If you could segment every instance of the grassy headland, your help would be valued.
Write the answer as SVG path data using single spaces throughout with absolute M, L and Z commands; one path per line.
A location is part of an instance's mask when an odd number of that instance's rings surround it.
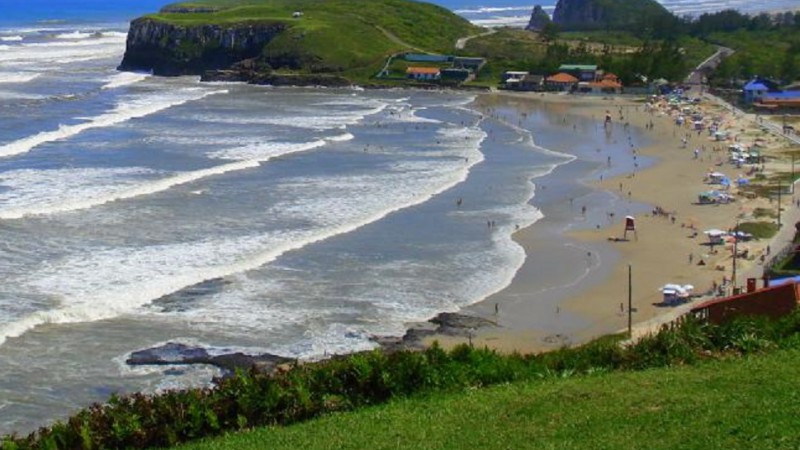
M 452 52 L 457 38 L 480 32 L 479 28 L 444 8 L 432 4 L 400 0 L 274 0 L 268 1 L 242 0 L 201 0 L 193 2 L 172 4 L 146 18 L 162 23 L 183 27 L 196 27 L 213 25 L 224 27 L 279 24 L 287 28 L 261 49 L 261 57 L 271 65 L 272 69 L 298 73 L 333 73 L 358 81 L 365 80 L 377 73 L 390 55 L 405 51 L 432 52 Z

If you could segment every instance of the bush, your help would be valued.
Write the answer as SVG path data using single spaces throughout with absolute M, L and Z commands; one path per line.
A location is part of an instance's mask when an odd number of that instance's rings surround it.
M 639 370 L 663 366 L 693 364 L 708 358 L 744 355 L 782 347 L 800 347 L 800 313 L 796 312 L 778 321 L 761 318 L 744 318 L 718 326 L 704 324 L 692 319 L 626 346 L 620 346 L 621 336 L 609 336 L 573 349 L 563 349 L 537 355 L 502 355 L 490 350 L 461 345 L 448 352 L 435 345 L 422 352 L 404 351 L 392 353 L 372 351 L 294 367 L 270 375 L 256 371 L 241 371 L 230 377 L 216 380 L 215 388 L 172 391 L 155 395 L 114 396 L 104 405 L 96 404 L 79 412 L 64 423 L 60 422 L 24 437 L 8 436 L 2 440 L 2 450 L 49 449 L 142 448 L 170 446 L 186 441 L 256 426 L 289 424 L 326 414 L 432 391 L 450 391 L 527 379 L 559 378 L 619 370 Z

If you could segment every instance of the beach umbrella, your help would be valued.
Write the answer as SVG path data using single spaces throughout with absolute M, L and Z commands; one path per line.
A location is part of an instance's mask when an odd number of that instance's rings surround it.
M 726 234 L 727 234 L 727 232 L 722 230 L 716 229 L 712 229 L 704 231 L 704 235 L 705 234 L 712 237 L 718 236 L 722 236 Z

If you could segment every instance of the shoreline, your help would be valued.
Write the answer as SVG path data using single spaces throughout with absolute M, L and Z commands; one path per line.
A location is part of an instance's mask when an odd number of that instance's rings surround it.
M 758 220 L 752 218 L 754 209 L 769 207 L 773 202 L 760 198 L 754 200 L 742 198 L 726 205 L 695 205 L 697 192 L 710 188 L 702 181 L 710 166 L 736 173 L 736 168 L 726 163 L 727 143 L 710 141 L 707 132 L 698 133 L 675 125 L 673 116 L 660 109 L 643 114 L 644 105 L 631 98 L 578 97 L 547 94 L 490 93 L 480 96 L 541 104 L 556 103 L 566 107 L 567 115 L 598 118 L 606 111 L 622 111 L 630 125 L 644 133 L 651 143 L 635 149 L 634 157 L 653 157 L 655 164 L 605 179 L 580 181 L 596 194 L 611 194 L 620 200 L 649 205 L 648 211 L 636 213 L 638 240 L 624 242 L 618 240 L 622 234 L 622 215 L 593 229 L 564 230 L 562 238 L 593 250 L 599 260 L 593 271 L 595 276 L 575 281 L 576 286 L 552 288 L 561 291 L 550 296 L 540 294 L 527 280 L 541 265 L 532 264 L 532 257 L 543 245 L 535 239 L 534 226 L 516 232 L 513 239 L 526 250 L 526 260 L 509 286 L 477 303 L 462 309 L 461 313 L 493 320 L 497 326 L 466 330 L 461 336 L 433 333 L 422 341 L 425 346 L 435 341 L 445 347 L 467 342 L 505 352 L 537 353 L 583 343 L 601 336 L 626 330 L 627 314 L 628 266 L 633 268 L 633 322 L 645 328 L 667 321 L 675 314 L 676 307 L 664 305 L 658 288 L 668 283 L 691 284 L 696 287 L 695 294 L 703 293 L 731 278 L 731 255 L 724 249 L 709 253 L 702 230 L 711 228 L 730 229 L 739 221 Z M 738 286 L 744 286 L 745 277 L 760 277 L 759 257 L 769 253 L 768 247 L 785 234 L 798 215 L 794 208 L 787 208 L 784 202 L 783 210 L 790 209 L 779 234 L 770 239 L 746 243 L 750 257 L 739 261 Z M 704 99 L 700 108 L 707 113 L 724 116 L 723 125 L 737 131 L 743 141 L 762 136 L 755 121 L 725 113 L 725 108 Z M 765 153 L 775 158 L 784 147 L 780 138 L 768 135 Z M 585 320 L 587 325 L 581 329 L 559 325 L 567 315 Z M 781 170 L 786 163 L 769 161 L 765 174 Z M 534 317 L 541 309 L 541 302 L 549 303 L 551 312 L 547 317 Z M 653 215 L 649 210 L 658 207 L 673 214 Z M 550 326 L 538 329 L 534 324 L 545 321 Z M 693 148 L 702 149 L 695 160 Z M 685 135 L 688 142 L 682 146 L 681 139 Z

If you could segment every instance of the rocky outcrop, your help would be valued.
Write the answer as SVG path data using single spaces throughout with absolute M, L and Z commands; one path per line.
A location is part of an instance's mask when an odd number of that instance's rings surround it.
M 552 22 L 549 16 L 543 9 L 540 5 L 536 5 L 533 10 L 528 25 L 526 26 L 526 30 L 533 31 L 537 32 L 542 30 L 546 24 Z
M 279 22 L 267 24 L 240 24 L 228 26 L 210 24 L 191 26 L 184 26 L 160 21 L 145 17 L 132 21 L 127 39 L 125 55 L 118 70 L 149 71 L 157 75 L 173 76 L 182 75 L 200 75 L 209 70 L 227 69 L 240 61 L 259 57 L 262 53 L 264 46 L 286 29 L 286 25 Z
M 646 26 L 658 25 L 659 21 L 672 19 L 673 17 L 664 7 L 654 0 L 559 0 L 554 11 L 553 20 L 562 30 L 582 30 L 605 29 L 623 30 Z
M 135 366 L 148 365 L 185 365 L 204 364 L 216 366 L 229 374 L 238 369 L 247 370 L 254 367 L 260 371 L 270 372 L 280 365 L 294 362 L 294 359 L 269 354 L 249 355 L 238 352 L 218 355 L 212 355 L 205 349 L 201 347 L 194 347 L 179 343 L 170 342 L 160 346 L 141 350 L 133 352 L 125 362 L 129 365 Z

